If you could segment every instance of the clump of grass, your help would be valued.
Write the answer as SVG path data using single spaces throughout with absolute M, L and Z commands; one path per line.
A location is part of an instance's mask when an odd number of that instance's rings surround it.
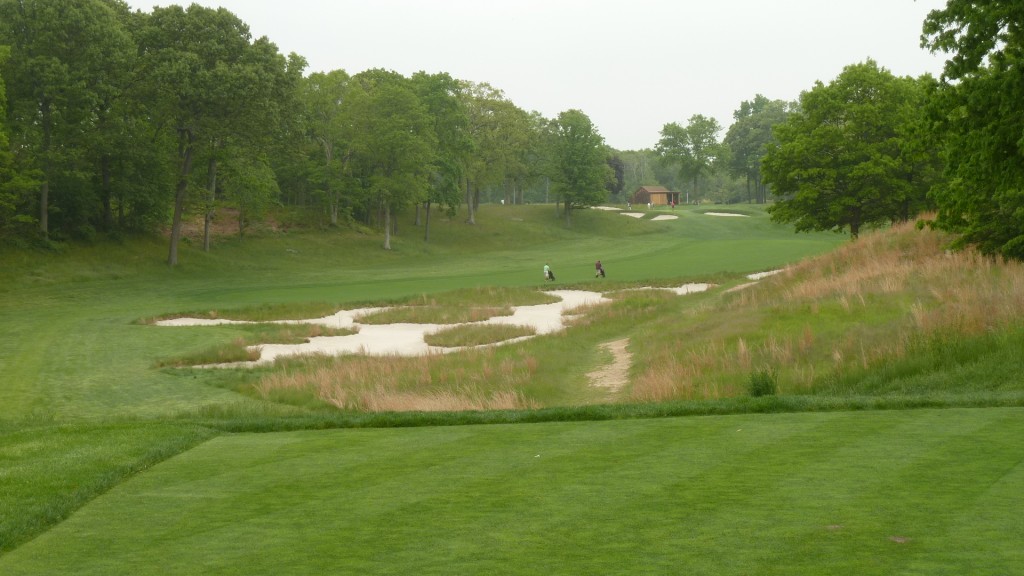
M 777 374 L 776 370 L 770 367 L 765 367 L 751 372 L 748 382 L 748 388 L 749 392 L 752 397 L 772 396 L 776 394 L 777 390 Z
M 249 348 L 245 338 L 237 338 L 231 342 L 218 345 L 196 352 L 159 360 L 155 364 L 157 368 L 172 367 L 179 368 L 183 367 L 255 361 L 259 359 L 260 354 L 258 350 Z
M 481 306 L 470 307 L 446 305 L 444 306 L 414 306 L 390 308 L 361 316 L 357 319 L 360 323 L 373 324 L 411 323 L 416 324 L 453 324 L 483 321 L 493 317 L 510 315 L 514 312 L 511 307 Z
M 444 329 L 425 336 L 424 340 L 428 345 L 443 347 L 470 347 L 491 344 L 528 336 L 536 335 L 536 330 L 532 327 L 527 326 L 496 324 L 467 324 Z
M 392 303 L 397 306 L 428 307 L 441 306 L 463 307 L 483 306 L 481 307 L 534 305 L 558 302 L 559 298 L 534 288 L 526 287 L 481 286 L 477 287 L 458 289 L 429 295 L 425 294 Z

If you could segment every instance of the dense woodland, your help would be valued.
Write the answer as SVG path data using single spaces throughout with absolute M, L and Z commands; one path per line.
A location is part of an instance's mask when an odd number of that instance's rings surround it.
M 942 77 L 899 78 L 873 60 L 848 65 L 831 82 L 818 82 L 791 101 L 770 100 L 756 93 L 739 104 L 728 129 L 701 113 L 665 125 L 653 149 L 624 151 L 610 149 L 583 110 L 568 110 L 551 119 L 522 109 L 486 82 L 423 72 L 407 77 L 388 70 L 309 72 L 301 54 L 282 55 L 268 37 L 253 38 L 246 24 L 228 10 L 175 5 L 134 12 L 121 0 L 0 0 L 0 242 L 26 248 L 133 233 L 165 233 L 169 240 L 168 263 L 176 264 L 183 222 L 205 222 L 204 246 L 210 248 L 210 224 L 229 212 L 240 235 L 270 211 L 286 225 L 308 227 L 367 226 L 380 232 L 386 249 L 400 217 L 414 223 L 428 240 L 431 214 L 439 210 L 472 223 L 479 202 L 558 202 L 568 223 L 574 210 L 607 201 L 622 202 L 640 185 L 660 184 L 684 193 L 690 202 L 771 202 L 772 217 L 802 230 L 845 230 L 855 237 L 863 228 L 935 213 L 933 225 L 960 233 L 961 241 L 993 254 L 1024 259 L 1024 37 L 1024 4 L 1010 0 L 977 3 L 953 0 L 923 22 L 922 46 L 951 55 Z

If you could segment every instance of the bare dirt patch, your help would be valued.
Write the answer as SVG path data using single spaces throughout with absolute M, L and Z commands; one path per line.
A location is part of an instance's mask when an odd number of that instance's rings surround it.
M 606 389 L 610 392 L 617 392 L 628 383 L 628 374 L 632 361 L 632 355 L 627 349 L 630 340 L 627 338 L 601 344 L 599 347 L 608 351 L 612 354 L 612 362 L 601 367 L 587 374 L 591 386 Z

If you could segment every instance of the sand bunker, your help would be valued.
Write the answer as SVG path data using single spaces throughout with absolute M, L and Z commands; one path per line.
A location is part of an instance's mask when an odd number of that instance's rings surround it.
M 609 211 L 621 211 L 622 209 L 617 207 L 603 206 L 594 206 L 593 209 Z
M 678 219 L 678 216 L 674 215 L 659 215 L 652 218 L 652 221 L 673 220 Z
M 264 344 L 251 347 L 260 351 L 260 357 L 258 361 L 223 364 L 218 366 L 241 367 L 272 363 L 278 357 L 312 354 L 337 355 L 343 354 L 419 356 L 435 353 L 446 353 L 462 349 L 456 348 L 429 346 L 424 339 L 425 335 L 453 326 L 453 324 L 423 324 L 401 323 L 380 325 L 359 323 L 359 316 L 386 309 L 377 307 L 341 311 L 323 318 L 300 320 L 276 321 L 281 324 L 317 324 L 338 328 L 358 328 L 359 332 L 351 335 L 315 337 L 302 344 Z M 513 307 L 513 315 L 494 317 L 474 324 L 517 325 L 531 327 L 540 335 L 557 332 L 565 328 L 565 320 L 571 318 L 573 310 L 582 306 L 610 301 L 601 293 L 577 290 L 555 290 L 547 292 L 561 298 L 559 303 Z M 157 322 L 157 326 L 206 326 L 230 324 L 242 324 L 250 322 L 221 319 L 177 318 Z M 710 284 L 688 284 L 683 286 L 666 289 L 680 295 L 708 290 Z M 496 343 L 505 344 L 521 341 L 533 337 L 527 336 Z
M 715 212 L 705 212 L 704 214 L 709 216 L 730 217 L 748 217 L 747 215 L 735 213 Z
M 754 285 L 761 279 L 770 276 L 783 272 L 782 269 L 773 270 L 750 274 L 745 277 L 753 281 L 729 288 L 724 292 L 729 293 L 739 291 Z
M 748 275 L 747 278 L 753 280 L 757 280 L 783 272 L 783 269 L 775 269 L 777 270 L 772 270 Z
M 624 216 L 627 216 L 639 219 L 644 217 L 645 213 L 637 212 L 621 212 L 620 214 Z

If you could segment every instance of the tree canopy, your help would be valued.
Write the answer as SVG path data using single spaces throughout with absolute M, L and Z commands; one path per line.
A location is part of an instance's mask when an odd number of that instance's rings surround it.
M 611 151 L 585 112 L 571 109 L 552 119 L 521 108 L 488 83 L 422 71 L 407 77 L 390 70 L 304 72 L 307 62 L 297 54 L 282 55 L 268 38 L 253 38 L 246 23 L 225 9 L 174 5 L 133 12 L 123 0 L 0 0 L 0 243 L 43 244 L 137 231 L 168 234 L 168 262 L 175 265 L 184 222 L 205 222 L 207 249 L 211 222 L 222 215 L 236 215 L 240 226 L 278 204 L 292 221 L 304 226 L 365 226 L 382 233 L 387 248 L 399 217 L 426 214 L 423 238 L 429 238 L 431 208 L 440 206 L 450 218 L 464 206 L 471 225 L 479 202 L 564 202 L 567 223 L 576 208 L 621 198 L 643 185 L 663 185 L 698 202 L 766 201 L 771 192 L 773 217 L 803 230 L 848 230 L 855 236 L 864 228 L 938 208 L 934 224 L 960 234 L 960 244 L 975 244 L 988 253 L 1024 258 L 1024 39 L 1024 4 L 1009 0 L 949 0 L 944 9 L 932 11 L 923 25 L 922 45 L 951 55 L 942 78 L 898 78 L 872 61 L 847 66 L 835 80 L 810 87 L 795 103 L 755 95 L 740 104 L 722 141 L 719 120 L 693 113 L 686 124 L 667 123 L 653 149 Z
M 562 112 L 551 124 L 552 145 L 552 182 L 564 201 L 566 222 L 570 222 L 572 209 L 593 206 L 605 200 L 608 192 L 606 186 L 613 176 L 612 170 L 606 160 L 607 156 L 603 138 L 597 131 L 590 119 L 581 111 L 573 109 Z
M 791 104 L 781 100 L 771 100 L 758 93 L 753 100 L 741 102 L 740 108 L 733 113 L 734 122 L 729 128 L 723 142 L 731 151 L 728 162 L 728 168 L 731 174 L 745 179 L 748 201 L 767 202 L 766 187 L 762 179 L 761 161 L 767 151 L 767 146 L 772 140 L 772 128 L 785 120 Z
M 987 2 L 949 0 L 945 8 L 929 13 L 923 28 L 922 43 L 932 50 L 951 54 L 943 72 L 943 84 L 933 107 L 933 115 L 944 134 L 947 184 L 936 188 L 932 196 L 939 207 L 936 225 L 962 234 L 959 244 L 975 244 L 984 252 L 1024 260 L 1024 101 L 1024 3 L 1014 0 L 991 0 Z
M 772 185 L 777 202 L 767 209 L 775 221 L 795 223 L 797 231 L 846 230 L 855 238 L 864 226 L 900 220 L 917 214 L 924 205 L 927 182 L 922 183 L 911 151 L 919 151 L 912 129 L 918 122 L 926 95 L 920 80 L 896 77 L 869 59 L 864 63 L 847 66 L 837 78 L 827 85 L 820 82 L 800 97 L 799 104 L 786 121 L 775 128 L 775 142 L 769 144 L 762 168 L 766 181 Z
M 689 202 L 691 191 L 693 199 L 698 199 L 700 195 L 699 185 L 701 178 L 713 171 L 717 162 L 728 155 L 728 149 L 717 140 L 722 128 L 716 119 L 695 113 L 689 120 L 685 127 L 675 123 L 666 124 L 661 131 L 661 137 L 655 149 L 666 164 L 678 167 L 681 179 L 689 179 L 692 185 L 691 190 L 686 193 Z

